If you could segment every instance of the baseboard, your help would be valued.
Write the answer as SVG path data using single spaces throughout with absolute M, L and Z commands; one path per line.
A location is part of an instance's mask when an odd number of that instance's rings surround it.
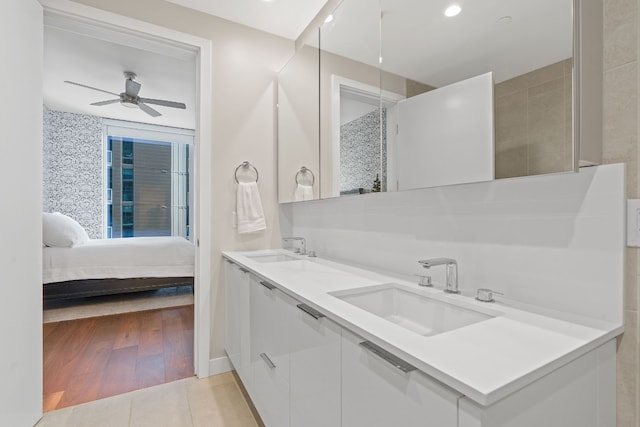
M 225 356 L 209 360 L 209 375 L 215 375 L 231 371 L 233 369 L 228 357 Z

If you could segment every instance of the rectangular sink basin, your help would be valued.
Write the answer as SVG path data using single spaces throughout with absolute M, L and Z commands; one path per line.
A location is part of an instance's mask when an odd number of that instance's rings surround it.
M 432 336 L 486 320 L 495 316 L 464 308 L 428 297 L 403 286 L 392 283 L 345 291 L 331 292 L 331 295 L 411 331 L 423 336 Z
M 251 260 L 262 263 L 272 263 L 277 262 L 294 261 L 298 261 L 299 259 L 295 257 L 284 254 L 266 254 L 262 255 L 258 255 L 248 256 Z

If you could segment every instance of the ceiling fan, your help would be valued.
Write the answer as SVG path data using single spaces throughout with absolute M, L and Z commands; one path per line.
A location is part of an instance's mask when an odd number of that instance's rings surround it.
M 146 113 L 153 117 L 161 116 L 161 113 L 152 108 L 146 104 L 151 104 L 182 109 L 187 109 L 184 103 L 148 98 L 143 98 L 138 96 L 142 84 L 135 81 L 136 75 L 134 72 L 124 71 L 125 81 L 125 91 L 119 94 L 100 89 L 86 85 L 70 81 L 64 81 L 66 83 L 118 96 L 118 99 L 109 100 L 92 103 L 89 105 L 102 106 L 120 102 L 124 106 L 135 108 L 136 106 Z

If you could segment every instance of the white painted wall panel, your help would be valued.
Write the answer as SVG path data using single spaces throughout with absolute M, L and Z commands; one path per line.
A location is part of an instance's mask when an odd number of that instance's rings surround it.
M 494 111 L 493 80 L 492 73 L 487 73 L 406 99 L 398 102 L 397 172 L 398 176 L 398 189 L 403 190 L 492 180 L 494 176 Z
M 0 426 L 27 426 L 35 424 L 42 414 L 42 221 L 42 73 L 43 35 L 42 8 L 36 0 L 8 0 L 3 3 L 3 11 L 0 15 L 0 50 L 3 56 L 3 65 L 0 69 L 0 78 L 3 82 L 3 101 L 0 105 L 0 192 L 0 233 L 2 240 L 0 247 L 0 286 L 2 290 L 0 301 L 0 340 L 2 347 L 0 354 Z

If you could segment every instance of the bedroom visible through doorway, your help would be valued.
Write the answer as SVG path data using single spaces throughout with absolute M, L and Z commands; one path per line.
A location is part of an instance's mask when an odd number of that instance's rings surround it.
M 150 234 L 157 235 L 169 235 L 180 236 L 195 239 L 197 230 L 193 227 L 198 226 L 192 213 L 199 208 L 198 199 L 196 195 L 197 186 L 201 185 L 201 181 L 196 181 L 199 177 L 199 171 L 203 169 L 198 167 L 196 156 L 200 156 L 203 150 L 202 145 L 196 149 L 190 150 L 194 140 L 195 130 L 188 130 L 187 132 L 191 142 L 177 146 L 175 150 L 171 144 L 171 155 L 172 163 L 167 167 L 153 167 L 147 169 L 154 169 L 161 174 L 164 174 L 163 170 L 167 170 L 166 174 L 170 176 L 175 172 L 176 179 L 171 179 L 171 190 L 168 196 L 161 196 L 165 198 L 164 203 L 156 203 L 154 208 L 171 211 L 178 210 L 176 215 L 166 215 L 173 218 L 170 221 L 171 232 L 167 233 L 166 228 L 162 227 L 156 227 L 155 231 L 149 232 L 150 229 L 156 226 L 152 224 L 145 227 L 136 228 L 136 222 L 139 224 L 144 223 L 143 218 L 134 218 L 132 227 L 126 232 L 136 238 L 136 233 L 142 233 L 141 237 L 146 237 Z M 139 36 L 127 31 L 127 37 L 132 37 L 128 40 L 126 47 L 139 50 L 139 54 L 130 55 L 126 58 L 133 59 L 138 59 L 142 62 L 146 62 L 153 68 L 151 71 L 145 72 L 143 65 L 135 65 L 128 66 L 125 60 L 112 62 L 119 67 L 125 67 L 125 69 L 135 69 L 138 73 L 140 79 L 144 79 L 144 94 L 151 97 L 175 99 L 182 100 L 181 96 L 167 95 L 157 92 L 166 88 L 174 88 L 179 87 L 180 77 L 174 82 L 163 85 L 162 84 L 154 86 L 153 78 L 159 74 L 158 70 L 167 70 L 176 71 L 175 67 L 168 67 L 160 65 L 149 60 L 149 52 L 144 52 L 147 47 L 152 46 L 150 53 L 156 53 L 163 50 L 161 46 L 163 42 L 159 39 L 153 39 L 160 36 L 140 33 Z M 204 341 L 208 344 L 201 346 L 202 352 L 196 344 L 194 352 L 194 332 L 197 333 L 198 325 L 198 316 L 203 316 L 202 310 L 198 310 L 194 317 L 194 309 L 193 305 L 175 307 L 162 310 L 172 310 L 183 309 L 180 307 L 190 307 L 191 315 L 180 315 L 182 326 L 174 330 L 182 339 L 186 339 L 187 347 L 191 348 L 187 352 L 184 345 L 179 347 L 183 350 L 179 350 L 183 356 L 179 364 L 183 373 L 190 376 L 197 372 L 202 376 L 208 376 L 208 347 L 209 334 L 208 330 L 199 325 L 200 335 L 198 342 Z M 136 334 L 129 329 L 133 322 L 129 319 L 135 314 L 133 313 L 122 314 L 129 320 L 123 321 L 117 327 L 114 322 L 110 322 L 113 329 L 105 329 L 113 333 L 119 334 L 128 338 L 124 340 L 115 338 L 114 341 L 120 341 L 119 346 L 124 346 L 121 348 L 113 348 L 110 350 L 100 347 L 111 340 L 109 338 L 102 340 L 98 339 L 101 344 L 96 344 L 96 339 L 90 339 L 85 342 L 86 348 L 86 355 L 90 357 L 75 367 L 80 366 L 80 374 L 83 374 L 85 379 L 92 377 L 97 380 L 93 384 L 94 389 L 103 386 L 98 386 L 98 379 L 103 375 L 93 368 L 100 364 L 95 360 L 96 354 L 91 352 L 96 350 L 95 344 L 101 348 L 101 356 L 105 358 L 101 361 L 107 365 L 114 364 L 119 364 L 118 360 L 121 355 L 125 353 L 136 353 L 135 347 L 138 347 L 136 352 L 144 355 L 144 350 L 140 350 L 141 342 L 137 345 L 133 344 L 131 338 Z M 95 71 L 91 70 L 88 63 L 91 59 L 93 55 L 87 54 L 82 55 L 81 50 L 77 45 L 73 49 L 82 57 L 83 62 L 81 66 L 75 66 L 71 62 L 69 57 L 58 57 L 56 62 L 59 64 L 64 64 L 69 68 L 66 70 L 81 70 L 82 76 L 65 75 L 63 79 L 75 80 L 96 87 L 105 87 L 106 89 L 118 92 L 121 89 L 116 86 L 105 86 L 101 83 L 92 82 L 88 80 L 94 77 L 102 79 L 112 66 L 106 65 Z M 86 203 L 78 200 L 77 195 L 82 195 L 92 191 L 87 184 L 89 180 L 87 175 L 83 173 L 76 174 L 73 172 L 69 172 L 68 166 L 76 164 L 86 165 L 90 163 L 87 158 L 80 156 L 77 152 L 64 157 L 65 167 L 57 170 L 62 172 L 61 176 L 65 179 L 75 175 L 81 181 L 79 186 L 71 185 L 67 184 L 58 186 L 59 189 L 68 189 L 76 191 L 74 197 L 57 199 L 70 206 L 81 206 Z M 90 117 L 100 117 L 103 121 L 118 119 L 114 115 L 108 114 L 107 107 L 98 109 L 93 113 L 87 114 L 79 112 L 69 111 L 59 106 L 47 105 L 47 53 L 51 53 L 50 48 L 53 46 L 45 40 L 45 114 L 50 114 L 56 123 L 60 123 L 57 119 L 63 115 L 65 120 L 71 118 L 79 118 L 82 120 L 87 120 L 92 123 L 97 122 Z M 47 24 L 52 29 L 58 33 L 62 32 L 66 43 L 69 38 L 79 36 L 77 23 L 69 23 L 72 19 L 67 16 L 63 18 L 59 16 L 55 16 L 51 19 L 55 13 L 48 15 L 45 11 L 45 34 L 47 31 Z M 86 227 L 94 232 L 91 237 L 93 238 L 106 237 L 107 216 L 106 214 L 107 187 L 101 179 L 102 184 L 100 191 L 101 195 L 99 209 L 103 215 L 95 215 L 95 211 L 78 215 L 78 217 L 84 216 L 85 219 L 93 218 L 97 218 L 99 222 L 96 227 Z M 201 50 L 200 41 L 194 40 L 194 45 L 185 44 L 183 53 L 177 55 L 183 57 L 188 56 L 192 58 L 191 63 L 192 64 L 190 74 L 196 82 L 194 85 L 194 92 L 199 89 L 198 84 L 197 76 L 204 76 L 208 80 L 210 70 L 206 69 L 204 73 L 201 66 L 197 63 L 200 56 Z M 64 136 L 57 140 L 62 142 L 56 146 L 60 147 L 65 147 L 71 150 L 74 148 L 75 142 L 72 138 L 80 137 L 80 139 L 87 135 L 90 126 L 80 125 L 69 131 L 63 132 L 59 134 Z M 195 128 L 196 115 L 200 113 L 200 103 L 196 103 L 194 93 L 191 102 L 187 101 L 190 108 L 190 112 L 193 122 L 193 126 L 186 126 L 182 128 L 177 128 L 170 123 L 163 123 L 157 120 L 153 123 L 145 123 L 145 125 L 156 125 L 164 129 L 180 129 L 182 132 L 187 127 Z M 78 379 L 68 379 L 72 377 L 67 377 L 66 389 L 62 390 L 53 390 L 50 388 L 46 389 L 51 394 L 61 396 L 64 392 L 69 396 L 78 390 L 77 383 Z M 182 41 L 175 40 L 167 44 L 167 50 L 171 56 L 175 57 L 176 51 L 182 49 L 181 43 L 187 43 L 191 41 L 189 36 Z M 142 138 L 136 136 L 131 140 L 132 144 L 137 139 L 140 144 L 146 144 L 147 148 L 152 140 L 155 143 L 159 142 L 158 146 L 163 146 L 167 141 L 163 139 L 151 138 Z M 61 321 L 57 326 L 63 329 L 58 329 L 58 334 L 67 336 L 76 335 L 71 330 L 69 323 Z M 101 38 L 109 32 L 98 24 L 99 30 L 99 37 L 93 34 L 88 37 L 92 41 L 96 40 L 99 42 L 109 41 Z M 72 350 L 77 350 L 83 346 L 73 347 L 73 346 L 66 350 L 62 349 L 62 351 L 58 345 L 46 346 L 59 355 L 67 353 Z M 143 204 L 139 206 L 132 204 L 134 212 L 120 212 L 121 226 L 124 222 L 122 219 L 125 213 L 134 215 L 135 210 L 144 211 L 146 206 Z M 201 132 L 199 142 L 205 141 L 205 145 L 209 143 L 207 137 L 210 131 L 206 130 Z M 200 247 L 208 251 L 208 235 L 204 238 L 201 238 Z M 97 56 L 101 54 L 108 59 L 111 51 L 108 52 L 100 49 L 93 49 Z M 104 177 L 107 167 L 106 154 L 100 165 Z M 65 93 L 67 96 L 62 98 L 66 100 L 71 100 L 75 98 L 72 94 L 71 89 L 66 89 Z M 175 348 L 175 334 L 174 338 L 168 337 L 168 348 Z M 74 363 L 66 363 L 63 370 L 68 372 L 73 370 Z M 151 187 L 158 183 L 161 179 L 148 178 L 148 183 Z M 198 291 L 202 295 L 207 296 L 209 292 L 207 284 L 204 288 Z M 144 180 L 144 176 L 135 176 L 135 170 L 124 174 L 132 173 L 134 183 L 137 178 Z M 151 382 L 156 383 L 155 380 L 160 376 L 154 374 L 154 381 L 142 381 L 143 386 L 147 385 Z M 177 379 L 171 375 L 166 375 L 163 381 L 171 381 Z M 127 125 L 137 121 L 131 116 L 126 118 Z M 160 334 L 164 336 L 164 332 L 158 332 L 157 328 L 152 328 L 156 337 Z M 78 361 L 82 360 L 76 351 L 73 361 Z M 94 323 L 92 322 L 97 319 L 94 315 L 92 320 L 83 319 L 82 322 Z M 96 326 L 88 328 L 92 330 L 100 330 L 104 326 Z M 158 354 L 152 355 L 157 359 L 166 358 L 166 355 L 162 356 Z M 165 111 L 160 106 L 158 110 L 163 112 L 163 117 L 169 117 L 168 112 L 165 116 Z M 148 165 L 140 165 L 139 171 L 145 171 Z M 140 37 L 141 44 L 135 48 L 137 37 Z M 86 21 L 82 23 L 83 30 L 88 27 Z M 174 158 L 182 159 L 177 162 L 183 164 L 174 164 Z M 131 369 L 123 369 L 123 373 L 131 373 Z M 117 27 L 113 27 L 108 30 L 118 32 Z M 200 209 L 200 218 L 206 218 L 208 215 L 203 215 Z M 135 313 L 136 316 L 149 312 L 147 311 Z M 127 135 L 118 141 L 127 141 Z M 100 320 L 104 320 L 113 316 L 105 316 Z M 52 360 L 46 354 L 45 355 L 45 360 Z M 84 369 L 89 365 L 93 367 L 89 370 Z M 67 24 L 70 24 L 71 28 L 64 29 Z M 150 193 L 146 189 L 139 194 L 146 193 Z M 50 326 L 47 326 L 44 333 L 49 334 L 47 331 Z M 137 323 L 146 323 L 146 320 L 141 320 Z M 206 154 L 210 148 L 205 148 L 204 153 Z M 55 81 L 61 81 L 60 77 L 56 77 Z M 138 111 L 134 110 L 128 113 L 134 114 Z M 155 218 L 147 212 L 147 217 Z M 52 331 L 50 337 L 57 336 Z M 89 105 L 96 102 L 84 102 Z M 123 106 L 115 104 L 114 108 Z M 208 314 L 203 317 L 208 320 Z M 87 391 L 86 396 L 92 395 Z M 145 29 L 144 24 L 139 27 Z M 183 363 L 188 359 L 190 363 Z M 49 384 L 46 377 L 45 384 Z M 208 297 L 203 299 L 208 302 Z M 112 149 L 114 140 L 112 138 Z M 167 37 L 164 34 L 160 37 Z M 110 162 L 113 164 L 113 157 Z M 112 19 L 117 21 L 117 17 Z M 120 38 L 121 34 L 115 38 Z M 205 56 L 210 53 L 205 52 Z M 107 135 L 103 131 L 102 135 Z M 49 354 L 49 356 L 54 356 L 54 354 Z M 56 375 L 61 373 L 56 371 Z M 133 375 L 137 378 L 137 373 Z M 175 33 L 174 36 L 180 36 Z M 120 73 L 125 70 L 119 70 Z M 113 187 L 111 187 L 112 192 L 113 194 Z M 207 110 L 207 106 L 203 109 Z M 206 202 L 202 205 L 206 206 Z M 127 224 L 131 225 L 131 221 Z M 196 273 L 196 281 L 198 276 Z M 175 368 L 167 368 L 170 370 Z M 55 384 L 57 388 L 59 384 Z M 91 357 L 94 357 L 93 362 Z M 111 225 L 113 228 L 113 221 Z M 114 315 L 116 317 L 121 315 Z M 184 184 L 182 187 L 181 182 Z

